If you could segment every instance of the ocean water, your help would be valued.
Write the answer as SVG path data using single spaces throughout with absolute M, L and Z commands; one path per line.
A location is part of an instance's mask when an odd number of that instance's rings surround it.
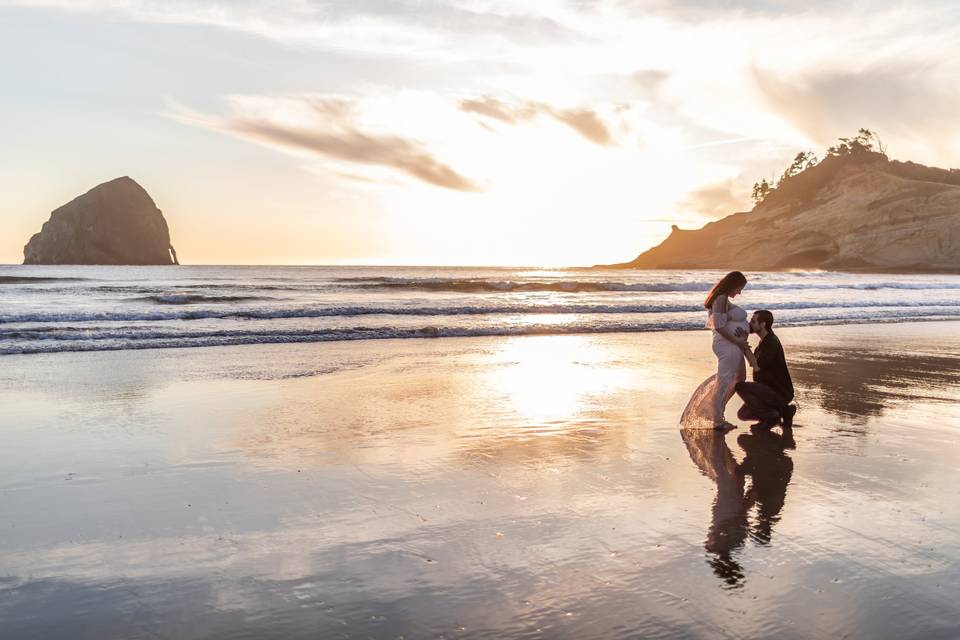
M 0 266 L 0 355 L 51 352 L 399 338 L 428 339 L 457 336 L 602 333 L 700 329 L 703 325 L 702 299 L 721 272 L 712 271 L 545 270 L 532 268 L 199 266 L 195 267 L 19 266 Z M 748 310 L 770 308 L 781 326 L 940 320 L 960 317 L 960 275 L 893 275 L 790 272 L 786 273 L 747 273 L 750 283 L 736 302 Z

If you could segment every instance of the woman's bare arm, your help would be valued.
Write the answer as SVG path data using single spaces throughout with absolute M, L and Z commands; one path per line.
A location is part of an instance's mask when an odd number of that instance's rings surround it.
M 744 348 L 744 354 L 750 367 L 755 371 L 759 371 L 759 366 L 753 351 L 749 347 L 748 343 Z

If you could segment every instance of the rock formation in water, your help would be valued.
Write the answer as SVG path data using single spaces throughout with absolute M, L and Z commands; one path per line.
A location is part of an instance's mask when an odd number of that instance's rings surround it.
M 750 212 L 735 213 L 696 230 L 683 230 L 674 225 L 672 233 L 659 245 L 648 250 L 630 262 L 598 267 L 657 269 L 724 269 L 759 270 L 814 269 L 884 272 L 960 272 L 960 169 L 943 170 L 909 162 L 890 161 L 884 154 L 869 150 L 847 155 L 830 155 L 817 165 L 784 179 Z
M 146 191 L 130 177 L 121 177 L 99 185 L 52 212 L 49 220 L 43 224 L 40 232 L 33 235 L 24 248 L 24 264 L 148 265 L 162 265 L 179 264 L 170 241 L 169 229 L 163 215 Z

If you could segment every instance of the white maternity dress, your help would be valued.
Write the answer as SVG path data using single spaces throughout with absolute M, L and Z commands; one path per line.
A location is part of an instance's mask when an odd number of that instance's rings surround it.
M 712 349 L 718 360 L 717 373 L 706 379 L 693 394 L 681 417 L 681 424 L 687 428 L 707 428 L 720 426 L 726 421 L 724 415 L 725 406 L 734 394 L 735 385 L 746 378 L 745 358 L 741 348 L 716 331 L 725 326 L 736 335 L 749 335 L 749 324 L 746 313 L 743 309 L 729 302 L 725 296 L 720 296 L 709 311 L 706 327 L 712 329 L 713 338 Z

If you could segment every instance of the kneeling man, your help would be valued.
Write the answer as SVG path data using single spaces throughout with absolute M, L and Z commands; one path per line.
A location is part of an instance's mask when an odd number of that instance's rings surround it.
M 736 385 L 735 390 L 745 404 L 738 413 L 740 420 L 757 420 L 756 428 L 770 428 L 782 420 L 784 428 L 791 428 L 796 406 L 790 404 L 794 397 L 793 385 L 786 363 L 783 348 L 778 338 L 772 330 L 773 314 L 767 310 L 761 310 L 754 313 L 750 321 L 751 332 L 757 334 L 761 340 L 754 352 L 757 363 L 753 382 L 741 382 Z

